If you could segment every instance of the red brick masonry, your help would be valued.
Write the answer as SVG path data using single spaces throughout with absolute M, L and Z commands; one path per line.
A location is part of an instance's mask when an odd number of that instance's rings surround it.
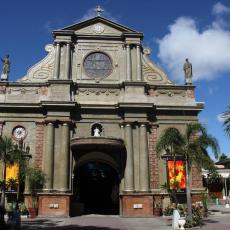
M 58 216 L 61 217 L 68 217 L 69 215 L 70 200 L 70 196 L 68 195 L 62 195 L 55 194 L 57 195 L 49 194 L 39 194 L 38 203 L 38 214 L 39 216 L 52 217 Z
M 150 179 L 150 188 L 153 189 L 159 189 L 159 172 L 158 163 L 159 159 L 157 157 L 156 151 L 155 149 L 157 141 L 157 126 L 152 126 L 150 131 L 149 140 L 149 161 Z
M 42 168 L 43 149 L 44 137 L 44 123 L 40 122 L 42 123 L 36 122 L 36 137 L 35 154 L 35 158 L 34 160 L 36 167 L 41 168 Z
M 150 194 L 150 196 L 146 195 L 123 195 L 121 199 L 122 205 L 122 211 L 121 215 L 125 217 L 152 217 L 153 215 L 153 198 Z

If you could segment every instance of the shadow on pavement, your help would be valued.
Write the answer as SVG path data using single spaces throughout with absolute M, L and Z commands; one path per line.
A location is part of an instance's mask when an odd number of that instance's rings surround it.
M 24 221 L 23 221 L 21 230 L 35 230 L 39 229 L 56 230 L 73 230 L 71 229 L 78 230 L 120 230 L 122 229 L 114 228 L 105 227 L 91 226 L 82 226 L 70 224 L 71 225 L 60 226 L 59 223 L 63 221 L 61 221 L 51 222 L 50 220 L 46 219 L 41 219 L 43 220 Z
M 208 224 L 219 223 L 219 221 L 210 219 L 209 218 L 207 219 L 203 219 L 201 225 L 202 226 L 204 226 Z

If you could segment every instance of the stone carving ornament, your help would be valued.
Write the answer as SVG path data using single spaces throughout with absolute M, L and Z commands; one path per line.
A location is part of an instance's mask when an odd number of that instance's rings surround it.
M 186 92 L 182 91 L 177 90 L 179 91 L 171 90 L 173 91 L 167 90 L 157 90 L 156 92 L 156 96 L 159 96 L 161 94 L 162 95 L 166 95 L 170 97 L 172 97 L 176 95 L 180 96 L 185 97 L 185 93 Z
M 112 94 L 116 96 L 119 96 L 120 90 L 116 89 L 92 89 L 88 88 L 90 89 L 78 89 L 76 93 L 78 95 L 97 95 L 106 94 L 104 95 L 108 96 Z

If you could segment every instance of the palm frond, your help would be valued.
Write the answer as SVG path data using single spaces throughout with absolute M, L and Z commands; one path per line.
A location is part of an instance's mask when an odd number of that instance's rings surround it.
M 230 106 L 228 106 L 226 111 L 221 114 L 221 118 L 225 121 L 223 123 L 224 129 L 224 130 L 229 137 L 230 137 Z
M 199 136 L 198 140 L 199 144 L 202 148 L 207 149 L 209 147 L 212 151 L 214 155 L 215 158 L 218 159 L 220 154 L 220 149 L 217 139 L 211 135 L 205 134 L 206 135 Z
M 206 128 L 200 123 L 189 123 L 187 126 L 185 133 L 186 140 L 187 142 L 191 141 L 192 138 L 200 133 L 204 134 L 207 133 Z
M 163 150 L 171 149 L 170 150 L 170 154 L 173 154 L 171 150 L 177 146 L 179 146 L 183 145 L 184 142 L 183 137 L 179 131 L 179 130 L 173 127 L 168 127 L 170 128 L 165 129 L 159 139 L 156 146 L 156 150 L 158 157 L 159 157 Z

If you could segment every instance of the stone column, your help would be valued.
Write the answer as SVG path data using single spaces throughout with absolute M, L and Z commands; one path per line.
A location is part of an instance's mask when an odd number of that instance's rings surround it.
M 142 75 L 141 72 L 142 74 L 141 67 L 141 58 L 140 45 L 138 44 L 136 45 L 137 57 L 137 81 L 141 81 L 142 79 L 141 80 L 142 76 L 140 75 Z
M 51 122 L 49 122 L 46 127 L 46 142 L 44 162 L 44 172 L 46 175 L 46 184 L 45 188 L 48 190 L 54 189 L 53 188 L 53 179 L 54 161 L 54 124 Z
M 141 124 L 140 127 L 140 191 L 147 192 L 150 190 L 149 183 L 149 165 L 148 152 L 148 148 L 147 133 L 146 124 Z
M 126 46 L 126 51 L 127 59 L 126 57 L 127 63 L 127 75 L 126 79 L 127 81 L 131 81 L 132 77 L 131 74 L 132 76 L 131 71 L 131 55 L 130 46 L 128 43 Z
M 125 170 L 124 181 L 125 187 L 125 191 L 133 191 L 134 189 L 134 177 L 133 160 L 133 141 L 132 132 L 132 128 L 130 124 L 126 124 L 125 129 L 125 138 L 127 154 L 126 166 Z
M 56 45 L 55 55 L 55 59 L 54 74 L 54 79 L 59 79 L 60 71 L 60 64 L 61 50 L 60 43 L 57 42 Z
M 62 147 L 59 161 L 63 163 L 60 164 L 59 171 L 59 177 L 60 175 L 59 181 L 60 179 L 59 189 L 62 191 L 67 191 L 69 188 L 68 184 L 69 185 L 68 181 L 69 177 L 69 153 L 69 143 L 70 139 L 69 124 L 67 123 L 63 123 L 62 130 Z
M 124 177 L 122 178 L 121 179 L 119 191 L 122 192 L 124 190 L 125 186 L 124 181 Z M 125 131 L 124 133 L 125 129 L 124 131 L 124 125 L 122 125 L 124 124 L 120 125 L 121 133 L 121 137 L 124 141 L 125 139 Z M 124 164 L 122 161 L 122 166 L 124 166 Z
M 70 49 L 71 45 L 72 44 L 68 43 L 66 45 L 66 56 L 65 71 L 65 77 L 66 79 L 70 79 Z

